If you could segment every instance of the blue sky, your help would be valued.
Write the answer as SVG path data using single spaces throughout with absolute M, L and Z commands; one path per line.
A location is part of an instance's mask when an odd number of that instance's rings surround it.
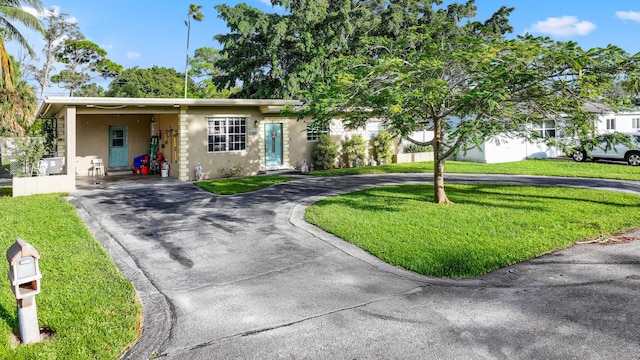
M 110 59 L 128 68 L 136 66 L 148 68 L 154 65 L 174 68 L 180 72 L 184 71 L 187 29 L 184 23 L 190 2 L 201 5 L 205 17 L 202 22 L 191 22 L 190 55 L 197 47 L 219 47 L 213 38 L 216 34 L 228 32 L 225 23 L 219 19 L 213 6 L 220 3 L 234 5 L 242 1 L 160 0 L 151 2 L 138 0 L 93 0 L 89 1 L 71 0 L 42 0 L 46 9 L 54 8 L 73 17 L 86 37 L 106 50 Z M 632 54 L 640 52 L 640 0 L 476 0 L 478 19 L 486 19 L 502 5 L 516 8 L 509 18 L 516 34 L 531 33 L 535 35 L 546 35 L 556 40 L 572 40 L 578 42 L 583 48 L 602 47 L 612 43 Z M 246 3 L 265 11 L 274 11 L 268 0 L 247 0 Z M 27 39 L 36 51 L 40 51 L 42 42 L 38 35 L 26 33 Z M 9 46 L 10 53 L 15 54 Z

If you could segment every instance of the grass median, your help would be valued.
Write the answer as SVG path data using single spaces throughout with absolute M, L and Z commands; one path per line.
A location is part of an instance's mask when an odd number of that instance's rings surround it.
M 264 176 L 245 177 L 211 180 L 197 182 L 194 184 L 201 188 L 210 192 L 220 195 L 230 195 L 258 190 L 276 184 L 293 180 L 293 178 L 275 175 L 268 175 Z
M 325 199 L 307 208 L 306 220 L 341 238 L 358 246 L 387 262 L 421 274 L 449 278 L 461 278 L 477 276 L 505 266 L 530 259 L 571 245 L 580 240 L 599 237 L 603 234 L 634 228 L 640 225 L 640 196 L 624 193 L 571 188 L 518 186 L 448 184 L 447 195 L 455 203 L 451 205 L 437 205 L 432 202 L 432 185 L 405 185 L 370 189 Z
M 41 256 L 39 266 L 42 274 L 41 291 L 36 297 L 39 325 L 53 333 L 51 339 L 28 345 L 19 345 L 12 340 L 12 334 L 19 333 L 15 299 L 6 276 L 2 283 L 4 290 L 0 291 L 0 344 L 0 359 L 117 359 L 140 334 L 141 307 L 132 284 L 121 275 L 102 247 L 91 235 L 77 216 L 73 207 L 63 198 L 58 195 L 39 195 L 14 198 L 6 196 L 0 198 L 0 248 L 7 249 L 19 236 L 36 248 Z M 7 274 L 8 263 L 4 260 L 0 268 L 0 274 Z
M 585 162 L 581 163 L 565 160 L 545 159 L 535 160 L 531 159 L 515 162 L 488 164 L 454 161 L 447 161 L 445 165 L 445 174 L 450 173 L 481 174 L 499 174 L 574 177 L 595 178 L 623 180 L 640 181 L 640 167 L 623 164 L 598 162 Z M 391 164 L 373 167 L 369 167 L 334 169 L 312 172 L 311 175 L 320 176 L 332 176 L 393 173 L 433 173 L 433 162 Z

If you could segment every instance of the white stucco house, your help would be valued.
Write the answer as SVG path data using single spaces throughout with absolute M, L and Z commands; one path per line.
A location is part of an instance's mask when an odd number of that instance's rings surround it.
M 526 159 L 539 159 L 559 157 L 565 155 L 560 149 L 548 146 L 543 142 L 529 142 L 519 138 L 504 136 L 497 136 L 478 147 L 456 155 L 456 160 L 484 163 L 495 163 L 519 161 Z M 586 108 L 597 116 L 595 127 L 596 134 L 619 132 L 627 133 L 640 132 L 640 108 L 636 108 L 629 111 L 617 113 L 602 105 L 586 104 Z M 547 121 L 533 130 L 538 132 L 541 137 L 555 137 L 559 135 L 556 131 L 555 121 Z

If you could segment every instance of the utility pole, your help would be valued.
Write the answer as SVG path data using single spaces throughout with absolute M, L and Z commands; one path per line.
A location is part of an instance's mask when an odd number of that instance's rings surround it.
M 185 75 L 184 94 L 184 98 L 187 99 L 188 81 L 188 76 L 189 54 L 190 30 L 190 22 L 192 18 L 196 21 L 201 22 L 205 15 L 200 12 L 202 6 L 194 4 L 190 4 L 188 14 L 187 20 L 184 22 L 188 29 L 187 33 L 186 54 Z

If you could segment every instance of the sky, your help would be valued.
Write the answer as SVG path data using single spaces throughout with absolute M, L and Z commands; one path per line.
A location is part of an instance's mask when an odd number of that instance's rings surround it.
M 221 47 L 212 38 L 217 34 L 223 34 L 228 32 L 225 22 L 218 18 L 214 5 L 225 3 L 232 6 L 243 1 L 169 0 L 144 1 L 140 0 L 41 0 L 46 9 L 53 9 L 67 14 L 75 20 L 84 36 L 107 51 L 107 57 L 126 68 L 134 67 L 147 68 L 155 66 L 174 68 L 181 73 L 185 70 L 187 34 L 186 20 L 190 3 L 201 5 L 205 17 L 202 22 L 191 21 L 190 56 L 199 47 Z M 620 47 L 631 54 L 640 52 L 640 0 L 476 0 L 479 21 L 486 19 L 503 5 L 516 8 L 510 16 L 510 22 L 514 29 L 514 35 L 529 34 L 547 36 L 560 41 L 574 41 L 584 48 L 603 47 L 612 44 Z M 263 11 L 283 11 L 272 6 L 269 0 L 245 0 L 246 3 Z M 43 43 L 41 36 L 26 30 L 23 34 L 32 47 L 39 53 Z M 20 50 L 12 44 L 8 44 L 9 53 L 16 56 Z M 48 93 L 52 95 L 65 95 L 62 90 L 53 87 Z

